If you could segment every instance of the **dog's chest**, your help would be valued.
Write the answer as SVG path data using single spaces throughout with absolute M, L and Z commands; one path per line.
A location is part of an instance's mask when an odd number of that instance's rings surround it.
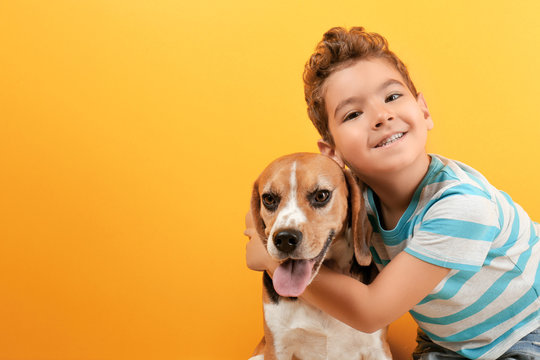
M 331 317 L 300 300 L 294 301 L 284 300 L 276 304 L 269 303 L 264 305 L 264 310 L 266 323 L 273 336 L 277 360 L 291 359 L 293 355 L 300 359 L 318 360 L 367 359 L 386 359 L 386 354 L 382 352 L 383 345 L 380 332 L 370 334 L 362 333 Z
M 299 299 L 295 301 L 282 298 L 278 303 L 266 303 L 264 306 L 265 320 L 274 340 L 274 346 L 277 360 L 290 360 L 293 354 L 296 358 L 307 360 L 340 360 L 347 359 L 351 360 L 364 359 L 383 360 L 389 358 L 384 351 L 384 345 L 381 331 L 370 334 L 362 333 L 339 321 Z M 350 242 L 346 236 L 335 240 L 327 255 L 328 265 L 337 271 L 350 275 L 351 264 L 354 253 Z

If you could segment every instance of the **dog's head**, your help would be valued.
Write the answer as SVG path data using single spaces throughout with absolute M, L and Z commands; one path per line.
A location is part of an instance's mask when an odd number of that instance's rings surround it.
M 298 153 L 281 157 L 270 164 L 261 174 L 254 184 L 251 205 L 252 216 L 257 230 L 269 254 L 282 264 L 275 271 L 273 280 L 275 289 L 281 296 L 299 296 L 316 275 L 334 238 L 351 228 L 356 259 L 360 265 L 367 265 L 372 261 L 367 242 L 369 227 L 365 213 L 363 198 L 357 181 L 348 170 L 344 170 L 334 161 L 325 155 L 306 153 Z

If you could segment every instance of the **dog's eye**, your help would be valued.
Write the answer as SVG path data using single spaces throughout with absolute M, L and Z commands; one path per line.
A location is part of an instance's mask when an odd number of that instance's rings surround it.
M 326 205 L 330 198 L 331 193 L 327 190 L 316 190 L 311 196 L 311 202 L 314 207 L 320 207 Z
M 325 190 L 320 190 L 315 193 L 314 200 L 317 202 L 323 202 L 327 200 L 329 196 L 329 191 Z
M 280 198 L 277 196 L 273 194 L 268 193 L 262 195 L 262 200 L 263 204 L 268 210 L 272 211 L 276 209 L 279 204 Z

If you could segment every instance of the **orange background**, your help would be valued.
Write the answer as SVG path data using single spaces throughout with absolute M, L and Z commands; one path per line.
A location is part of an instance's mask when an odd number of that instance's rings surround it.
M 0 3 L 0 359 L 246 359 L 262 334 L 260 275 L 245 269 L 243 224 L 253 180 L 269 161 L 288 152 L 315 151 L 317 135 L 306 116 L 301 77 L 304 64 L 323 32 L 331 27 L 361 25 L 385 35 L 407 65 L 418 88 L 424 93 L 435 123 L 427 150 L 471 164 L 520 203 L 535 220 L 540 220 L 539 151 L 540 119 L 538 115 L 540 46 L 539 2 L 522 0 L 517 7 L 506 1 L 342 1 L 299 1 L 57 0 L 45 1 L 19 0 Z M 392 330 L 400 348 L 410 349 L 414 332 L 406 318 Z

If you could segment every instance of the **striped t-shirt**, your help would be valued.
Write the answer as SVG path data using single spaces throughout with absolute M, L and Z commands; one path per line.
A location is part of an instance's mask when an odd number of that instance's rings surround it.
M 424 261 L 451 269 L 446 278 L 424 299 L 410 311 L 420 328 L 435 342 L 468 358 L 495 359 L 520 339 L 540 326 L 540 278 L 539 274 L 540 252 L 540 225 L 531 221 L 525 211 L 506 194 L 490 185 L 482 175 L 467 165 L 432 154 L 428 172 L 413 196 L 412 201 L 395 228 L 387 231 L 381 227 L 375 199 L 376 195 L 368 188 L 365 193 L 368 215 L 374 230 L 371 249 L 376 263 L 382 268 L 402 250 Z

